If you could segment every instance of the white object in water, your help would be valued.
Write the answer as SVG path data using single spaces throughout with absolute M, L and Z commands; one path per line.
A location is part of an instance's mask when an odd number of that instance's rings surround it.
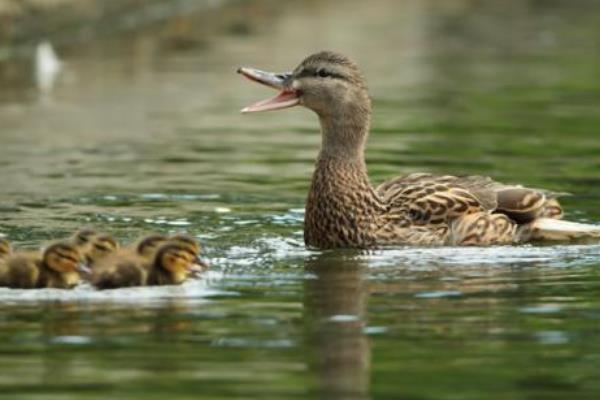
M 47 93 L 51 92 L 58 76 L 62 68 L 62 63 L 56 54 L 53 47 L 49 41 L 43 41 L 37 45 L 35 57 L 35 78 L 38 89 L 43 93 Z

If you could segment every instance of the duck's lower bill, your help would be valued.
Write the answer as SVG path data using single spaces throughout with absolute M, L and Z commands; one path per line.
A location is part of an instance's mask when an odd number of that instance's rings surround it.
M 289 74 L 277 74 L 263 71 L 252 68 L 241 67 L 237 71 L 251 81 L 257 82 L 275 89 L 281 90 L 277 96 L 257 102 L 242 109 L 241 112 L 246 113 L 268 111 L 282 109 L 292 107 L 299 104 L 300 99 L 296 91 L 286 86 L 286 81 L 289 77 Z

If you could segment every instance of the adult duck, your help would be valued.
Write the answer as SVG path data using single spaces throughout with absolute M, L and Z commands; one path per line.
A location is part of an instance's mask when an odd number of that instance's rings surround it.
M 238 72 L 251 80 L 281 91 L 277 96 L 258 102 L 243 109 L 244 113 L 275 110 L 301 105 L 315 112 L 319 117 L 322 141 L 306 205 L 304 237 L 307 246 L 319 248 L 370 248 L 388 245 L 491 245 L 524 242 L 534 240 L 565 240 L 584 237 L 600 237 L 600 227 L 559 220 L 563 210 L 552 192 L 498 183 L 487 177 L 475 176 L 460 177 L 435 175 L 420 173 L 394 178 L 376 187 L 371 185 L 367 172 L 364 155 L 371 119 L 371 103 L 365 79 L 357 65 L 348 58 L 338 53 L 324 51 L 309 56 L 290 73 L 270 73 L 251 68 L 239 68 Z

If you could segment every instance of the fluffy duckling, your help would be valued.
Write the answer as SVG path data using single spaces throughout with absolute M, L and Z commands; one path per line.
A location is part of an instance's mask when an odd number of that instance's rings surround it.
M 93 268 L 94 265 L 103 258 L 114 252 L 118 251 L 120 247 L 118 242 L 110 235 L 104 234 L 100 234 L 95 236 L 91 238 L 90 245 L 88 251 L 84 255 L 86 262 L 88 266 Z
M 91 267 L 102 258 L 118 250 L 120 246 L 116 239 L 110 235 L 101 233 L 89 228 L 84 228 L 76 232 L 71 236 L 70 240 L 78 249 L 88 266 Z
M 12 253 L 12 248 L 10 243 L 6 238 L 0 237 L 0 261 L 1 261 L 7 257 Z
M 154 257 L 159 247 L 169 241 L 169 237 L 167 235 L 159 234 L 152 234 L 141 239 L 135 243 L 133 247 L 130 251 L 134 251 L 137 255 L 146 258 L 150 260 Z
M 0 286 L 25 289 L 38 288 L 73 288 L 80 280 L 79 273 L 81 266 L 82 258 L 76 246 L 69 242 L 64 241 L 55 243 L 46 248 L 42 254 L 37 254 L 29 252 L 18 252 L 10 255 L 0 265 Z
M 109 265 L 105 259 L 102 263 L 104 267 L 93 270 L 92 284 L 99 289 L 107 289 L 136 286 L 167 285 L 180 284 L 186 279 L 194 268 L 196 257 L 186 246 L 170 241 L 159 247 L 154 258 L 150 261 L 138 254 L 125 258 L 119 259 Z
M 170 240 L 172 242 L 177 243 L 184 247 L 194 255 L 196 264 L 201 269 L 195 268 L 193 271 L 194 273 L 201 272 L 201 271 L 209 268 L 208 262 L 200 256 L 202 248 L 198 241 L 192 237 L 187 235 L 179 234 L 171 237 Z
M 117 265 L 126 264 L 145 266 L 150 264 L 154 257 L 158 248 L 169 240 L 169 236 L 158 234 L 154 234 L 145 237 L 135 242 L 131 245 L 113 252 L 100 260 L 94 265 L 93 270 L 92 281 L 97 280 L 99 276 L 103 275 L 107 273 L 111 274 Z

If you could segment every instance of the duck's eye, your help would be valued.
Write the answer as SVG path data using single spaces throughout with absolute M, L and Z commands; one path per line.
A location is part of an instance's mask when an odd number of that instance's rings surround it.
M 319 77 L 324 78 L 331 76 L 331 75 L 328 71 L 323 69 L 320 69 L 316 71 L 316 75 Z

